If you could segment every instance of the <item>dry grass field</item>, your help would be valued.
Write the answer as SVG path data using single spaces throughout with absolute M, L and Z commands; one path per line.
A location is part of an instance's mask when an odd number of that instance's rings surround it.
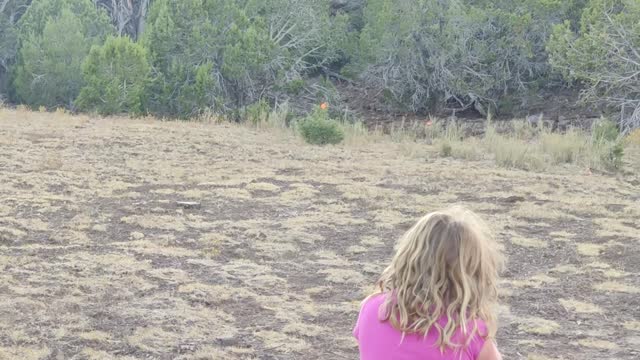
M 509 259 L 501 286 L 499 345 L 507 359 L 640 359 L 640 182 L 634 174 L 607 175 L 568 165 L 543 173 L 498 168 L 490 161 L 469 161 L 441 158 L 434 147 L 383 140 L 335 147 L 312 147 L 282 130 L 257 130 L 235 125 L 120 119 L 103 119 L 0 109 L 0 359 L 357 359 L 357 347 L 350 334 L 360 303 L 391 256 L 394 242 L 421 214 L 453 204 L 463 204 L 483 215 L 490 222 Z M 198 202 L 201 206 L 181 208 L 180 201 Z

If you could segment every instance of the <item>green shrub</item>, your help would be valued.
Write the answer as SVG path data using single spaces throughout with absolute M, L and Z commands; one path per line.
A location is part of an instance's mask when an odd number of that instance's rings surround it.
M 119 113 L 129 113 L 138 114 L 143 113 L 145 88 L 150 76 L 150 67 L 145 49 L 127 37 L 109 37 L 103 46 L 93 46 L 83 66 L 83 75 L 85 83 L 76 102 L 77 106 L 84 110 L 94 110 L 103 115 L 109 115 Z
M 21 47 L 18 56 L 13 83 L 16 99 L 34 108 L 41 106 L 49 108 L 70 107 L 78 95 L 83 84 L 82 65 L 92 45 L 102 43 L 105 37 L 114 30 L 105 11 L 97 9 L 91 0 L 42 0 L 32 3 L 18 23 L 19 28 L 18 35 Z
M 640 109 L 640 81 L 638 81 L 638 71 L 640 67 L 637 50 L 640 46 L 640 29 L 638 25 L 640 17 L 640 3 L 636 0 L 588 0 L 583 11 L 579 28 L 573 27 L 568 22 L 554 26 L 552 34 L 548 43 L 549 63 L 570 82 L 577 83 L 583 88 L 582 97 L 584 101 L 623 113 L 620 119 L 621 129 L 627 131 L 640 125 L 637 117 L 632 116 L 627 118 L 629 110 Z
M 447 106 L 447 101 L 454 99 L 466 104 L 479 103 L 487 109 L 499 106 L 498 110 L 510 112 L 522 107 L 521 98 L 530 92 L 538 93 L 535 88 L 538 79 L 548 79 L 549 69 L 546 59 L 545 46 L 551 25 L 569 17 L 574 0 L 562 1 L 500 1 L 478 0 L 474 1 L 408 0 L 367 0 L 363 10 L 364 26 L 352 56 L 354 64 L 348 70 L 359 72 L 366 83 L 379 91 L 390 104 L 415 110 L 431 111 L 438 107 Z
M 0 38 L 0 102 L 8 92 L 7 89 L 10 67 L 10 65 L 13 61 L 17 53 L 18 48 L 17 35 L 15 26 L 1 11 L 0 14 Z
M 607 150 L 609 150 L 605 154 L 605 164 L 609 166 L 610 168 L 615 169 L 620 169 L 622 165 L 622 161 L 624 154 L 624 144 L 621 142 L 615 142 L 609 146 Z
M 250 105 L 245 108 L 245 119 L 255 126 L 259 125 L 262 123 L 268 122 L 271 110 L 270 106 L 264 99 L 260 99 L 260 100 Z
M 323 68 L 339 57 L 334 23 L 339 18 L 330 16 L 330 5 L 328 1 L 299 1 L 281 0 L 259 1 L 201 0 L 156 0 L 151 3 L 142 41 L 149 51 L 153 67 L 158 73 L 152 84 L 148 101 L 149 110 L 156 115 L 185 118 L 196 115 L 207 109 L 240 120 L 246 107 L 265 97 L 271 99 L 276 97 L 280 100 L 288 98 L 287 90 L 298 94 L 304 87 L 304 78 L 318 68 Z
M 97 43 L 102 42 L 110 32 L 114 34 L 115 30 L 111 24 L 109 16 L 106 10 L 100 6 L 96 6 L 96 2 L 92 0 L 39 0 L 37 1 L 28 1 L 32 4 L 27 7 L 25 12 L 18 22 L 20 40 L 24 40 L 33 35 L 40 35 L 45 33 L 46 24 L 50 19 L 59 17 L 63 10 L 70 10 L 79 20 L 82 28 L 81 32 L 86 38 L 97 39 Z
M 620 170 L 623 164 L 624 150 L 624 143 L 621 141 L 615 141 L 613 142 L 604 142 L 591 145 L 591 153 L 589 159 L 589 166 L 593 168 L 611 171 Z
M 601 168 L 608 170 L 617 170 L 621 168 L 624 155 L 624 147 L 625 143 L 620 134 L 618 127 L 613 121 L 602 119 L 593 124 L 591 134 L 591 157 L 590 162 L 592 167 Z
M 318 109 L 313 113 L 299 123 L 298 126 L 300 133 L 307 143 L 316 145 L 337 144 L 343 141 L 344 137 L 344 133 L 338 122 L 329 118 L 325 110 Z
M 51 18 L 46 24 L 42 35 L 31 34 L 23 43 L 20 53 L 23 62 L 17 67 L 16 77 L 14 81 L 15 89 L 19 100 L 34 108 L 41 106 L 52 108 L 60 106 L 70 106 L 77 96 L 83 83 L 82 77 L 81 66 L 86 56 L 89 45 L 87 39 L 83 34 L 80 19 L 68 9 L 63 9 L 58 18 Z
M 620 133 L 617 126 L 613 121 L 602 119 L 593 123 L 592 130 L 592 141 L 595 143 L 616 141 L 619 137 Z
M 289 82 L 284 85 L 286 92 L 292 95 L 299 95 L 302 91 L 304 88 L 305 84 L 304 80 L 300 79 L 296 79 Z
M 448 157 L 452 156 L 453 152 L 453 148 L 450 142 L 451 141 L 445 140 L 440 143 L 440 155 L 444 157 Z

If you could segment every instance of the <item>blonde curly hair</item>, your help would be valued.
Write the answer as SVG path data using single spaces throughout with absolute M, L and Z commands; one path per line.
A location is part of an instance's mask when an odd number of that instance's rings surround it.
M 478 331 L 476 320 L 481 318 L 487 326 L 488 334 L 481 334 L 490 338 L 495 337 L 497 327 L 494 308 L 497 303 L 497 282 L 504 263 L 502 255 L 486 224 L 474 213 L 461 207 L 455 207 L 431 213 L 418 221 L 398 242 L 396 252 L 390 264 L 383 272 L 377 284 L 379 291 L 388 295 L 380 307 L 380 321 L 389 321 L 394 328 L 405 333 L 425 334 L 434 326 L 439 334 L 437 344 L 441 349 L 466 346 Z M 465 344 L 453 343 L 452 338 L 457 329 L 461 330 L 466 339 Z M 443 327 L 437 321 L 445 315 L 448 323 Z

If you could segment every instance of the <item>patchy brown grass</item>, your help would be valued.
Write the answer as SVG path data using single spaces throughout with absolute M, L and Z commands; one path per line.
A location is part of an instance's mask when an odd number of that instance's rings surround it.
M 152 119 L 95 119 L 61 113 L 40 113 L 0 109 L 0 359 L 245 359 L 356 358 L 357 350 L 351 335 L 359 304 L 389 260 L 396 239 L 422 214 L 450 204 L 463 204 L 482 214 L 493 228 L 510 262 L 501 287 L 499 345 L 507 358 L 548 359 L 638 358 L 640 293 L 638 177 L 629 171 L 613 176 L 592 174 L 579 167 L 545 165 L 546 174 L 500 168 L 479 154 L 474 147 L 453 149 L 462 160 L 439 157 L 439 144 L 404 143 L 405 134 L 396 131 L 392 139 L 376 134 L 375 139 L 356 126 L 348 130 L 347 144 L 335 147 L 308 147 L 292 133 L 277 126 L 247 127 L 189 122 L 159 122 Z M 549 137 L 547 147 L 563 163 L 571 150 Z M 520 154 L 504 154 L 504 162 L 518 162 Z M 201 205 L 191 208 L 182 208 L 177 201 L 192 201 Z M 627 162 L 636 163 L 636 153 L 629 151 Z

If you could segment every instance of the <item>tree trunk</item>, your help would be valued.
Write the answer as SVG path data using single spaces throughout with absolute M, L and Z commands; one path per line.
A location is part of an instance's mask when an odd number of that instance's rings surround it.
M 146 17 L 148 8 L 149 0 L 141 0 L 140 8 L 139 9 L 136 33 L 136 38 L 138 38 L 142 35 L 144 30 Z

